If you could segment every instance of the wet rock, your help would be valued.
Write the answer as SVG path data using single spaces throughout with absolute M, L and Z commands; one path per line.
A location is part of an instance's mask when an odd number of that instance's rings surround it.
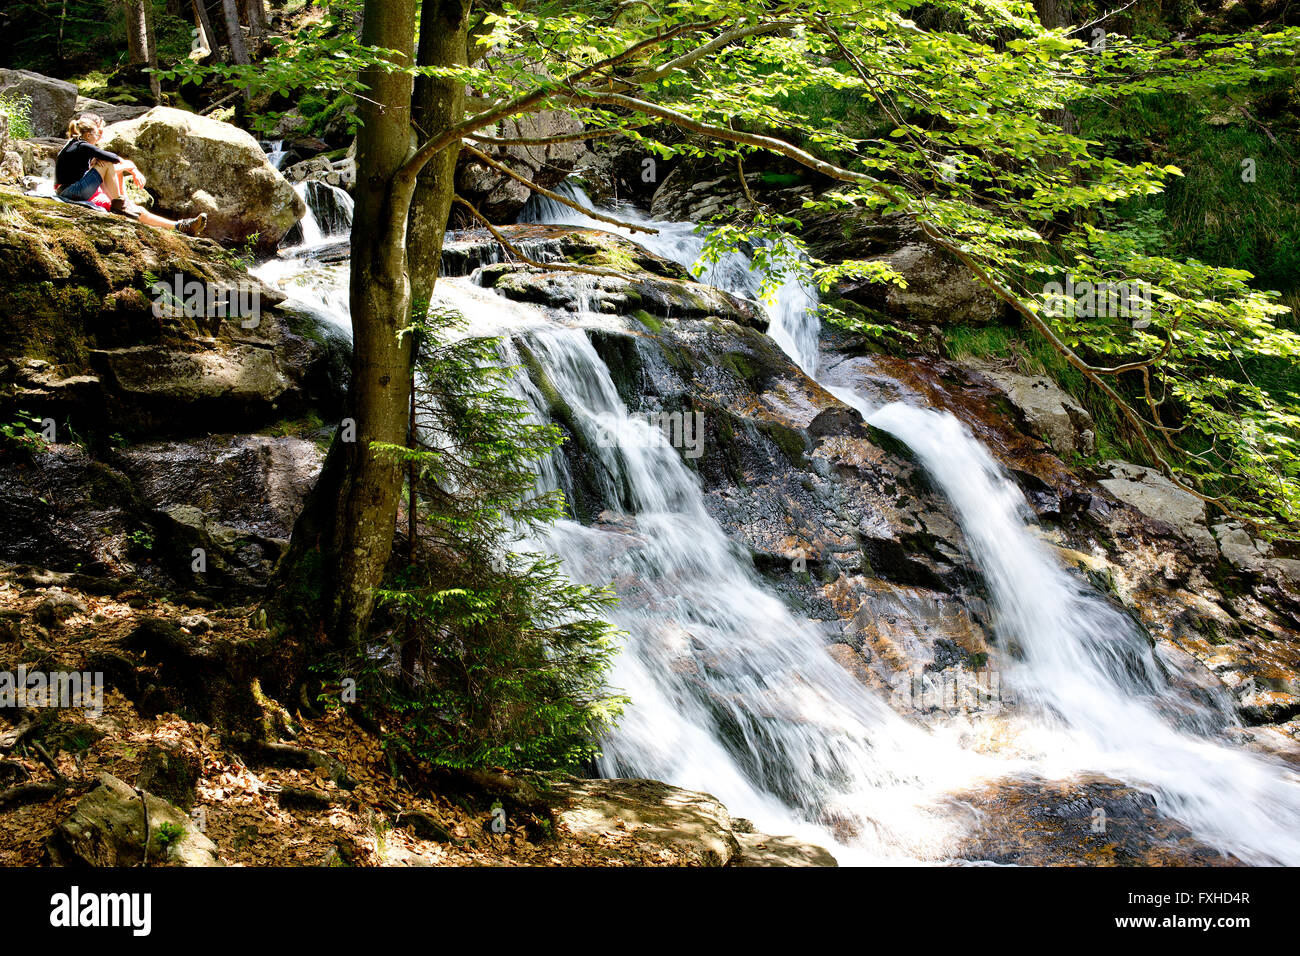
M 946 324 L 979 324 L 994 321 L 1001 312 L 1000 302 L 994 294 L 976 281 L 965 267 L 944 251 L 926 242 L 915 242 L 869 260 L 886 264 L 902 277 L 906 284 L 906 289 L 894 284 L 871 283 L 864 280 L 851 280 L 838 287 L 840 295 L 860 305 L 914 322 Z
M 959 795 L 951 808 L 954 813 L 975 811 L 970 821 L 973 832 L 958 853 L 958 858 L 1024 866 L 1068 865 L 1103 866 L 1241 866 L 1238 859 L 1227 856 L 1198 841 L 1185 826 L 1160 814 L 1152 796 L 1103 777 L 1068 781 L 1009 780 L 977 792 Z
M 589 312 L 616 315 L 642 314 L 661 319 L 718 317 L 766 330 L 766 318 L 748 302 L 708 286 L 631 271 L 627 276 L 577 274 L 568 272 L 551 272 L 504 263 L 482 267 L 478 274 L 482 284 L 511 299 L 534 303 L 571 312 Z
M 770 837 L 762 834 L 738 832 L 728 811 L 713 796 L 680 789 L 659 781 L 638 779 L 580 780 L 571 777 L 556 786 L 552 799 L 561 799 L 556 820 L 578 836 L 629 836 L 638 842 L 660 847 L 684 864 L 709 866 L 744 865 L 834 865 L 834 859 L 822 848 L 803 843 L 792 837 Z
M 78 98 L 77 88 L 74 84 L 27 70 L 0 69 L 0 95 L 6 96 L 29 97 L 31 101 L 30 117 L 33 135 L 39 137 L 60 137 L 65 135 L 67 125 L 74 115 Z
M 473 203 L 482 214 L 495 223 L 511 223 L 530 197 L 530 188 L 484 164 L 466 150 L 461 152 L 455 176 L 456 191 Z M 479 147 L 498 161 L 543 188 L 552 188 L 566 178 L 586 149 L 582 140 L 569 142 L 535 145 L 493 147 L 486 145 Z M 584 125 L 565 111 L 544 110 L 536 113 L 504 120 L 481 131 L 487 136 L 510 139 L 539 139 L 580 133 Z
M 673 161 L 652 155 L 640 144 L 618 137 L 609 137 L 591 141 L 592 149 L 580 157 L 571 178 L 578 181 L 588 195 L 597 203 L 607 206 L 629 201 L 644 209 L 650 209 L 657 189 L 673 169 Z M 672 137 L 676 131 L 670 127 L 659 134 Z
M 334 160 L 322 155 L 292 164 L 285 169 L 283 174 L 289 182 L 298 183 L 302 182 L 322 184 L 347 189 L 355 182 L 356 176 L 355 158 L 350 156 Z M 294 230 L 291 229 L 282 241 L 286 244 L 292 244 Z
M 1074 456 L 1091 456 L 1095 449 L 1095 428 L 1091 416 L 1077 401 L 1048 378 L 1020 374 L 987 361 L 969 363 L 998 385 L 1012 403 L 1023 415 L 1029 427 L 1035 434 L 1048 442 L 1057 454 L 1068 460 Z
M 151 863 L 167 862 L 180 866 L 220 866 L 215 844 L 197 829 L 186 813 L 165 800 L 146 792 L 142 796 L 111 774 L 101 774 L 99 785 L 78 803 L 70 817 L 58 824 L 49 842 L 50 857 L 59 865 L 84 865 L 98 867 L 136 866 L 143 861 L 146 851 L 146 806 L 148 819 L 147 852 Z
M 1184 536 L 1201 555 L 1212 556 L 1218 549 L 1206 523 L 1206 502 L 1178 487 L 1156 469 L 1120 461 L 1102 463 L 1112 476 L 1098 483 L 1111 494 L 1149 516 L 1167 524 Z
M 138 118 L 107 127 L 102 146 L 135 162 L 144 173 L 160 213 L 180 217 L 208 213 L 207 237 L 239 245 L 254 239 L 259 250 L 271 253 L 289 228 L 306 213 L 305 203 L 269 161 L 255 139 L 248 133 L 229 124 L 176 109 L 156 107 Z
M 651 216 L 657 219 L 671 221 L 707 222 L 727 209 L 743 201 L 743 195 L 734 177 L 721 177 L 699 180 L 693 177 L 688 167 L 679 167 L 672 170 L 663 180 L 655 192 L 650 207 Z

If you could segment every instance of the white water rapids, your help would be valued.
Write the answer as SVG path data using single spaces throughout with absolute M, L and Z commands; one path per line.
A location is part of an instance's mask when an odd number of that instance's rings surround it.
M 620 597 L 612 622 L 629 635 L 610 682 L 633 699 L 617 730 L 604 743 L 603 774 L 651 777 L 712 794 L 767 833 L 791 833 L 828 846 L 842 862 L 944 861 L 956 852 L 969 821 L 947 796 L 1004 776 L 1034 774 L 1053 780 L 1087 772 L 1104 774 L 1154 795 L 1161 812 L 1184 822 L 1202 841 L 1250 862 L 1300 864 L 1300 781 L 1281 765 L 1219 742 L 1213 735 L 1228 718 L 1221 709 L 1177 696 L 1144 635 L 1096 592 L 1064 570 L 1031 531 L 1029 507 L 1015 484 L 962 424 L 947 413 L 898 402 L 876 407 L 852 389 L 832 388 L 836 396 L 909 445 L 950 502 L 990 593 L 999 645 L 1019 647 L 1019 660 L 1003 666 L 1021 704 L 1011 727 L 1015 745 L 993 755 L 968 749 L 977 733 L 924 729 L 906 720 L 829 657 L 823 626 L 794 616 L 707 512 L 699 482 L 659 431 L 628 411 L 584 330 L 560 325 L 541 308 L 509 301 L 462 278 L 439 280 L 438 296 L 471 319 L 476 333 L 507 335 L 503 360 L 515 366 L 520 348 L 529 350 L 599 462 L 605 516 L 592 526 L 562 520 L 545 541 L 576 581 L 614 585 Z M 791 280 L 768 307 L 771 337 L 810 375 L 817 372 L 816 296 Z M 282 259 L 262 269 L 264 278 L 285 283 L 297 302 L 346 327 L 346 267 L 301 267 Z M 689 268 L 704 243 L 691 224 L 654 222 L 659 234 L 627 237 Z M 760 283 L 746 258 L 727 255 L 701 278 L 736 294 L 753 298 Z M 527 209 L 529 220 L 618 231 L 561 204 L 535 198 Z M 538 476 L 546 485 L 568 486 L 565 458 L 558 453 Z M 540 385 L 521 373 L 515 385 L 542 416 L 547 406 Z

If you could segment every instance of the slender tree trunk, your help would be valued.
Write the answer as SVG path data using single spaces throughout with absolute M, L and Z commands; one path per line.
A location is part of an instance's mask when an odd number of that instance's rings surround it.
M 368 94 L 358 100 L 357 178 L 354 190 L 350 300 L 354 338 L 352 404 L 356 422 L 356 440 L 345 449 L 346 463 L 331 549 L 338 555 L 339 583 L 333 598 L 334 634 L 354 640 L 364 635 L 374 604 L 374 588 L 380 584 L 391 550 L 402 480 L 401 468 L 389 457 L 376 454 L 371 443 L 405 444 L 407 439 L 407 406 L 412 374 L 411 337 L 398 338 L 398 332 L 409 324 L 411 297 L 406 246 L 406 225 L 413 185 L 399 181 L 397 174 L 414 148 L 411 116 L 412 79 L 406 73 L 369 69 L 359 77 Z M 399 62 L 412 63 L 414 40 L 414 0 L 368 0 L 361 43 L 397 51 Z
M 250 63 L 249 55 L 242 35 L 236 0 L 222 0 L 222 7 L 230 45 L 232 62 L 239 65 L 246 65 Z
M 203 0 L 192 0 L 192 6 L 200 45 L 207 50 L 209 56 L 215 52 L 218 44 Z
M 269 31 L 269 25 L 264 0 L 242 0 L 242 5 L 244 9 L 245 21 L 249 25 L 250 37 L 255 47 Z
M 268 613 L 286 648 L 296 645 L 298 661 L 311 657 L 319 640 L 336 647 L 364 639 L 394 541 L 405 470 L 389 458 L 374 454 L 372 442 L 403 446 L 411 439 L 412 339 L 397 334 L 410 323 L 414 287 L 422 309 L 431 295 L 453 194 L 454 152 L 438 157 L 417 180 L 400 171 L 417 142 L 461 119 L 464 92 L 460 81 L 420 83 L 419 132 L 412 129 L 413 82 L 408 74 L 371 69 L 360 77 L 368 92 L 358 101 L 357 174 L 353 225 L 350 297 L 354 338 L 352 377 L 345 417 L 355 423 L 355 441 L 345 441 L 343 428 L 336 434 L 320 476 L 294 529 L 289 551 L 280 565 Z M 465 62 L 469 0 L 425 0 L 420 63 L 430 65 L 457 65 Z M 366 0 L 362 39 L 365 44 L 395 50 L 408 63 L 414 60 L 415 0 Z M 414 667 L 408 653 L 403 665 Z
M 149 61 L 149 50 L 146 0 L 124 0 L 123 5 L 125 15 L 128 52 L 128 62 L 135 66 L 146 66 Z
M 156 69 L 157 65 L 151 6 L 148 0 L 124 0 L 123 6 L 125 13 L 129 64 L 142 70 L 148 69 Z M 155 104 L 161 102 L 161 91 L 159 81 L 154 73 L 148 72 L 147 77 Z
M 460 147 L 452 146 L 437 154 L 423 169 L 418 180 L 408 221 L 408 240 L 414 303 L 427 305 L 438 274 L 443 241 L 454 195 L 454 175 Z M 459 66 L 467 63 L 470 0 L 424 0 L 421 11 L 418 66 Z M 427 140 L 464 116 L 465 84 L 459 79 L 420 75 L 416 80 L 412 113 L 414 125 L 420 140 Z

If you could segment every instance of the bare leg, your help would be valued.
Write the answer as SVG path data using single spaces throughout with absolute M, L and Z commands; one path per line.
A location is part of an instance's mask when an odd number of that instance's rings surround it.
M 114 164 L 101 160 L 97 160 L 92 163 L 92 167 L 101 174 L 103 190 L 110 200 L 122 198 L 125 193 L 120 175 L 116 170 Z
M 146 225 L 161 229 L 174 230 L 177 224 L 175 221 L 162 217 L 147 211 L 141 211 L 137 220 Z
M 91 165 L 103 176 L 103 189 L 111 201 L 122 200 L 128 202 L 124 181 L 125 173 L 106 161 L 97 161 Z M 177 230 L 181 223 L 141 209 L 138 213 L 132 212 L 131 217 L 144 224 L 156 228 L 167 230 Z M 192 236 L 201 233 L 206 223 L 206 214 L 191 220 L 184 220 L 185 226 L 181 231 Z M 133 209 L 139 208 L 133 205 Z

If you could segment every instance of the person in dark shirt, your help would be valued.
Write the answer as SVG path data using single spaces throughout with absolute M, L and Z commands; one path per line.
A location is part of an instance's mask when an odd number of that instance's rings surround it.
M 97 114 L 87 113 L 70 121 L 67 131 L 69 139 L 55 161 L 56 194 L 66 201 L 80 203 L 132 218 L 153 227 L 178 231 L 187 235 L 196 236 L 201 234 L 206 225 L 207 215 L 174 221 L 147 211 L 127 198 L 124 179 L 129 175 L 141 189 L 146 185 L 145 178 L 134 163 L 98 146 L 104 131 L 104 122 Z

